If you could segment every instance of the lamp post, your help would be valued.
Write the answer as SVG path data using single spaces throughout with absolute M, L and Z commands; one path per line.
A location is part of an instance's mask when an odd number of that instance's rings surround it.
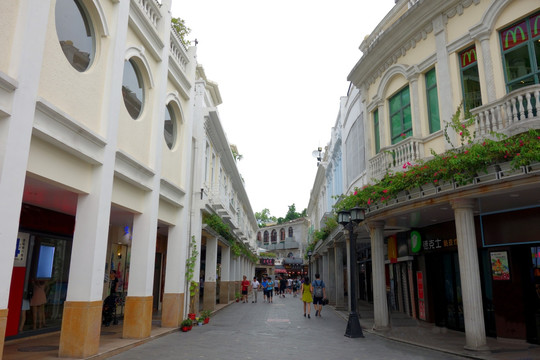
M 310 249 L 307 253 L 308 259 L 308 277 L 310 277 L 310 282 L 311 280 L 311 260 L 312 252 Z
M 364 337 L 359 321 L 357 312 L 356 289 L 356 236 L 354 233 L 354 226 L 364 219 L 364 210 L 356 207 L 348 211 L 340 211 L 338 214 L 338 222 L 346 228 L 349 233 L 350 259 L 349 263 L 350 269 L 350 290 L 349 292 L 351 308 L 346 329 L 345 336 L 352 338 Z

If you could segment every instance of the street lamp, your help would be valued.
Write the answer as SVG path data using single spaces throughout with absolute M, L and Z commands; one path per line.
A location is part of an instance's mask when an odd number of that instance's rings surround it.
M 310 272 L 311 266 L 311 260 L 312 252 L 310 249 L 307 253 L 308 259 L 308 277 L 310 277 L 310 282 L 311 280 L 311 270 Z
M 356 207 L 349 211 L 343 210 L 338 213 L 338 222 L 348 230 L 350 242 L 349 241 L 350 251 L 350 288 L 349 295 L 351 300 L 350 303 L 351 309 L 348 320 L 345 336 L 352 338 L 364 337 L 359 321 L 357 312 L 356 289 L 356 234 L 354 234 L 354 226 L 364 220 L 364 209 Z

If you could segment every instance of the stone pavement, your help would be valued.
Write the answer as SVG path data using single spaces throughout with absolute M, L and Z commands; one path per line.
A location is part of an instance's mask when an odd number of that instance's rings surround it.
M 361 325 L 365 332 L 387 338 L 392 340 L 426 348 L 432 349 L 450 354 L 457 355 L 473 359 L 494 360 L 536 360 L 540 359 L 540 346 L 527 343 L 524 341 L 519 341 L 504 339 L 487 338 L 488 351 L 470 351 L 464 349 L 465 341 L 465 333 L 437 327 L 433 324 L 426 323 L 412 318 L 404 314 L 392 312 L 390 321 L 391 327 L 390 331 L 376 331 L 372 330 L 374 322 L 373 315 L 373 308 L 372 304 L 364 303 L 360 303 L 358 311 Z M 338 311 L 341 317 L 348 319 L 348 313 L 344 311 Z
M 111 358 L 117 360 L 139 360 L 152 358 L 161 359 L 255 359 L 259 360 L 290 359 L 308 359 L 312 360 L 343 359 L 420 360 L 464 359 L 463 358 L 386 339 L 372 334 L 366 334 L 365 338 L 352 339 L 344 336 L 346 322 L 332 309 L 325 307 L 322 317 L 315 317 L 315 311 L 311 311 L 311 318 L 304 317 L 301 299 L 290 296 L 286 298 L 274 298 L 274 303 L 235 303 L 220 311 L 212 317 L 208 325 L 195 327 L 188 333 L 176 332 L 122 353 Z
M 335 359 L 464 359 L 525 360 L 540 359 L 540 347 L 522 342 L 504 342 L 488 337 L 489 352 L 472 352 L 464 349 L 465 339 L 464 333 L 439 328 L 410 318 L 403 314 L 392 313 L 391 330 L 384 332 L 373 331 L 373 312 L 371 304 L 360 304 L 359 309 L 360 322 L 364 330 L 364 338 L 351 339 L 344 336 L 348 312 L 334 310 L 331 306 L 324 307 L 322 318 L 315 318 L 313 308 L 310 319 L 304 318 L 301 300 L 289 296 L 285 299 L 275 298 L 273 304 L 259 302 L 255 304 L 232 303 L 227 306 L 220 306 L 211 319 L 210 324 L 198 327 L 187 333 L 159 327 L 159 321 L 154 322 L 151 338 L 142 340 L 121 339 L 122 325 L 102 329 L 99 354 L 91 359 L 127 359 L 131 360 L 155 358 L 164 359 L 280 359 L 284 358 Z M 57 359 L 59 337 L 57 333 L 6 342 L 3 360 Z

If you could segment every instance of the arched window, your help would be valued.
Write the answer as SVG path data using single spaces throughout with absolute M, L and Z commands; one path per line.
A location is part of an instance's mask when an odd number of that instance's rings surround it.
M 124 100 L 124 103 L 128 112 L 133 119 L 137 119 L 142 111 L 144 99 L 144 86 L 141 74 L 138 66 L 133 58 L 125 61 L 122 86 L 122 92 Z
M 55 19 L 57 36 L 61 47 L 67 60 L 77 71 L 82 72 L 86 71 L 89 67 L 95 55 L 95 37 L 93 25 L 82 2 L 78 0 L 57 0 L 55 8 Z
M 177 133 L 177 122 L 175 112 L 170 102 L 166 107 L 165 111 L 164 132 L 164 138 L 167 145 L 169 149 L 172 149 L 176 141 Z
M 290 238 L 293 237 L 293 228 L 291 227 L 289 227 L 288 231 L 288 235 Z
M 284 228 L 281 228 L 280 231 L 280 240 L 281 242 L 285 241 L 285 232 Z
M 272 230 L 271 235 L 271 243 L 275 244 L 276 242 L 277 244 L 277 232 L 274 228 L 274 230 Z
M 269 240 L 269 235 L 268 231 L 265 231 L 264 234 L 264 243 L 267 244 L 268 244 Z

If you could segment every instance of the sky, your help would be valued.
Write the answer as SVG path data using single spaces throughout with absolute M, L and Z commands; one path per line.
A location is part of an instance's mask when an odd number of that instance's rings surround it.
M 208 79 L 218 84 L 223 103 L 217 108 L 230 145 L 235 144 L 243 158 L 237 162 L 253 212 L 259 212 L 267 208 L 272 216 L 285 217 L 289 206 L 294 204 L 298 213 L 307 208 L 317 169 L 317 160 L 311 155 L 319 146 L 324 148 L 328 143 L 339 112 L 340 98 L 347 95 L 348 87 L 347 76 L 362 55 L 359 47 L 364 37 L 372 31 L 395 4 L 395 0 L 277 0 L 262 3 L 256 0 L 172 0 L 172 16 L 182 18 L 191 32 L 187 37 L 190 41 L 197 39 L 197 62 L 203 66 Z

